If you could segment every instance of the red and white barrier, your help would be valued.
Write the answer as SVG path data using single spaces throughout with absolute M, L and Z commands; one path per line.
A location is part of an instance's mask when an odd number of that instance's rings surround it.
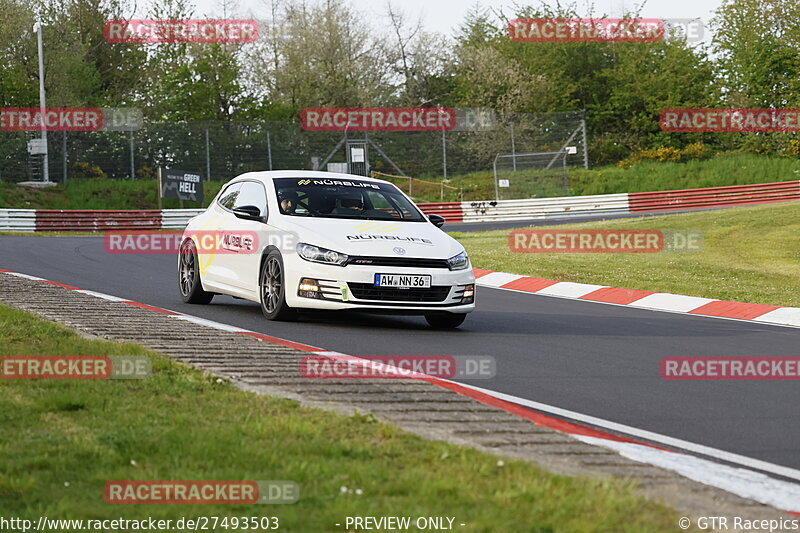
M 565 197 L 524 199 L 492 201 L 475 201 L 461 202 L 462 217 L 460 222 L 479 222 L 558 218 L 582 216 L 612 214 L 625 214 L 629 212 L 628 193 L 617 194 Z M 427 204 L 421 204 L 422 208 L 425 212 Z
M 772 183 L 682 190 L 567 197 L 429 203 L 418 204 L 426 214 L 439 214 L 452 223 L 570 218 L 584 216 L 686 210 L 760 204 L 800 200 L 800 180 Z M 190 219 L 203 211 L 199 209 L 142 210 L 137 211 L 0 209 L 0 231 L 82 231 L 183 229 Z
M 425 214 L 436 214 L 444 217 L 449 222 L 463 222 L 464 213 L 463 206 L 463 202 L 445 202 L 441 203 L 426 203 L 418 204 Z
M 635 307 L 652 310 L 758 322 L 779 326 L 800 327 L 800 308 L 761 304 L 729 301 L 643 290 L 624 289 L 600 285 L 558 281 L 479 269 L 474 269 L 477 285 L 548 296 Z
M 709 188 L 665 191 L 637 193 L 628 193 L 630 212 L 645 212 L 695 209 L 707 207 L 720 207 L 761 204 L 776 202 L 782 202 L 800 199 L 800 180 L 750 185 L 715 187 Z
M 90 210 L 36 210 L 35 225 L 35 231 L 97 231 L 151 229 L 160 229 L 162 225 L 161 211 L 157 210 L 128 211 L 122 210 L 95 211 Z

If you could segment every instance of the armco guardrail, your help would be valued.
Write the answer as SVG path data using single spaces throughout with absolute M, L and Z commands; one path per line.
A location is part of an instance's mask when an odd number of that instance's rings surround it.
M 629 193 L 630 212 L 644 212 L 694 209 L 712 206 L 717 207 L 758 204 L 796 200 L 800 199 L 800 180 L 751 185 L 730 186 L 696 189 L 635 193 Z
M 430 203 L 419 205 L 424 212 L 440 214 L 450 222 L 472 222 L 559 218 L 639 212 L 656 212 L 672 210 L 686 210 L 800 200 L 800 181 L 796 181 L 684 190 L 568 197 L 523 199 L 515 200 Z M 119 211 L 0 209 L 0 231 L 85 231 L 183 229 L 190 219 L 204 210 L 198 209 Z
M 188 223 L 190 219 L 202 213 L 205 209 L 172 209 L 168 210 L 163 210 L 161 220 L 161 229 L 180 230 L 184 229 Z
M 443 203 L 428 203 L 418 204 L 425 214 L 437 214 L 446 218 L 450 222 L 463 222 L 463 202 L 445 202 Z
M 36 217 L 36 210 L 24 209 L 0 209 L 0 230 L 5 231 L 30 232 L 35 231 Z
M 506 221 L 521 219 L 538 219 L 610 214 L 623 214 L 628 213 L 628 193 L 619 194 L 532 199 L 489 201 L 462 202 L 462 222 Z
M 96 211 L 92 210 L 35 210 L 35 231 L 101 231 L 118 230 L 157 229 L 161 228 L 161 211 L 157 210 L 128 211 L 122 210 Z

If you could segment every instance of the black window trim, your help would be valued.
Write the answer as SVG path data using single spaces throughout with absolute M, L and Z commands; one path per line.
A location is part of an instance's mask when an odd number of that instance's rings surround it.
M 227 190 L 235 185 L 239 185 L 243 182 L 239 181 L 235 181 L 226 185 L 220 192 L 217 197 L 215 203 L 225 211 L 232 212 L 232 210 L 224 206 L 221 202 L 222 197 Z
M 225 188 L 221 190 L 216 200 L 216 204 L 224 210 L 230 213 L 233 213 L 232 209 L 225 207 L 220 201 L 224 192 L 229 188 L 235 185 L 240 185 L 247 182 L 255 183 L 260 184 L 264 192 L 265 204 L 266 212 L 261 215 L 268 221 L 269 209 L 269 197 L 265 186 L 260 180 L 248 179 L 243 179 L 241 180 L 235 181 L 228 184 Z
M 384 183 L 394 188 L 393 192 L 407 199 L 414 211 L 422 218 L 418 220 L 412 220 L 405 218 L 390 219 L 393 222 L 431 223 L 427 216 L 416 204 L 416 203 L 394 184 L 389 181 Z M 390 221 L 389 219 L 361 218 L 339 217 L 321 217 L 319 218 L 340 219 L 365 220 Z M 388 195 L 386 199 L 401 215 L 404 211 L 395 204 L 395 199 Z M 277 199 L 278 193 L 278 185 L 275 180 L 272 180 L 273 187 Z M 288 216 L 302 216 L 300 215 L 288 215 L 281 212 L 279 207 L 278 211 L 281 215 Z M 366 192 L 376 192 L 367 190 Z M 287 178 L 291 180 L 296 178 Z

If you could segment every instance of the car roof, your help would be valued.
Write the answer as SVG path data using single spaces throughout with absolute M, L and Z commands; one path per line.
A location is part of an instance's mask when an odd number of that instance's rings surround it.
M 391 182 L 370 177 L 340 173 L 321 171 L 297 170 L 282 170 L 278 171 L 267 171 L 249 172 L 235 177 L 231 182 L 243 180 L 257 180 L 266 183 L 277 178 L 311 178 L 326 179 L 355 180 L 372 182 L 376 183 L 391 184 Z

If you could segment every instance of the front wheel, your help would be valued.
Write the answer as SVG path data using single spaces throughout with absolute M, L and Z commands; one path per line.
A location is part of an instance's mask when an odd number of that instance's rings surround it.
M 285 296 L 286 292 L 284 269 L 282 258 L 278 251 L 273 250 L 268 255 L 262 266 L 259 282 L 260 290 L 260 300 L 263 313 L 268 320 L 292 320 L 296 318 L 297 312 L 286 304 Z
M 194 244 L 191 240 L 187 240 L 182 245 L 180 249 L 179 260 L 179 288 L 184 302 L 194 304 L 209 304 L 213 298 L 214 294 L 203 290 L 200 277 L 198 256 L 196 248 Z
M 445 314 L 431 314 L 425 315 L 425 319 L 431 327 L 438 329 L 451 329 L 456 328 L 463 323 L 467 315 L 464 313 L 447 313 Z

